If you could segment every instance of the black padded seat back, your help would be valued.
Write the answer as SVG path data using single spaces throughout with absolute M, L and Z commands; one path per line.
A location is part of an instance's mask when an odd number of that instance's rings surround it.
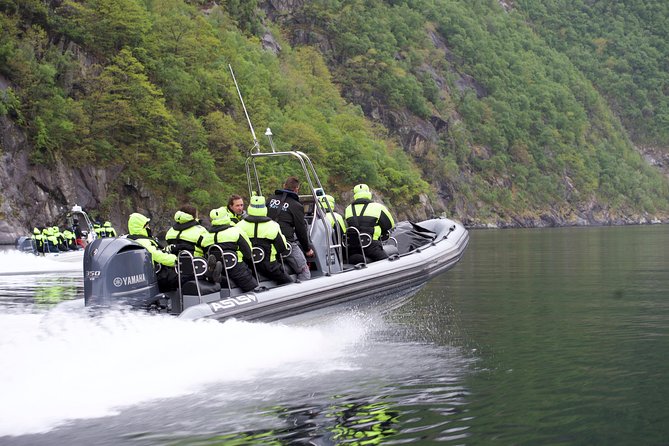
M 365 233 L 361 233 L 357 228 L 353 227 L 349 227 L 345 234 L 345 239 L 344 244 L 349 247 L 358 247 L 362 246 L 364 248 L 368 247 L 371 244 L 372 238 L 369 234 Z
M 199 280 L 199 290 L 201 295 L 205 295 L 221 291 L 221 287 L 219 283 L 213 283 L 203 280 Z M 185 295 L 191 295 L 198 296 L 198 284 L 196 284 L 195 279 L 191 281 L 187 282 L 182 285 L 182 293 Z
M 192 275 L 198 277 L 202 276 L 206 272 L 207 264 L 205 260 L 201 258 L 197 257 L 193 257 L 191 253 L 187 251 L 180 251 L 178 257 L 178 270 L 181 275 Z

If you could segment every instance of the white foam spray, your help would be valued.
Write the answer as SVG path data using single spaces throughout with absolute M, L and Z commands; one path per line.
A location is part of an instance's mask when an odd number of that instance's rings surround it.
M 209 384 L 254 379 L 268 375 L 308 376 L 353 368 L 347 361 L 351 348 L 364 340 L 370 328 L 369 322 L 356 317 L 344 317 L 333 320 L 327 325 L 297 326 L 229 321 L 222 323 L 211 321 L 183 321 L 167 316 L 153 316 L 138 312 L 113 313 L 92 317 L 82 311 L 73 312 L 55 309 L 43 314 L 16 313 L 0 315 L 0 409 L 0 436 L 47 432 L 69 420 L 100 417 L 117 414 L 122 408 L 158 399 L 175 397 L 195 393 Z
M 13 250 L 0 251 L 0 275 L 42 274 L 47 273 L 70 272 L 83 272 L 83 262 L 80 257 L 78 262 L 60 261 L 56 261 L 51 258 Z

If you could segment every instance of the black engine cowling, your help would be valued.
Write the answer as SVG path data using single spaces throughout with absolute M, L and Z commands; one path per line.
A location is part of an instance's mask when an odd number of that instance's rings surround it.
M 23 252 L 29 252 L 36 253 L 36 249 L 35 244 L 31 237 L 23 236 L 16 239 L 16 249 Z
M 86 306 L 93 306 L 108 307 L 118 305 L 129 305 L 133 307 L 145 307 L 156 301 L 160 296 L 155 272 L 150 253 L 143 247 L 134 241 L 123 238 L 101 238 L 87 245 L 84 254 L 84 294 Z

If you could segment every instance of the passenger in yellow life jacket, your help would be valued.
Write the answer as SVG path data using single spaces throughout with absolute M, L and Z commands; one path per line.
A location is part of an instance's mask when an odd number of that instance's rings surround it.
M 58 237 L 54 233 L 53 228 L 49 227 L 45 227 L 42 232 L 42 233 L 45 238 L 44 248 L 44 252 L 49 253 L 55 253 L 59 252 L 58 244 L 59 242 Z
M 333 196 L 329 195 L 323 195 L 319 200 L 328 220 L 333 228 L 338 232 L 340 238 L 345 232 L 347 227 L 343 217 L 340 213 L 335 212 L 335 200 Z
M 265 198 L 261 196 L 252 196 L 248 210 L 248 215 L 235 226 L 247 234 L 253 246 L 261 248 L 265 254 L 264 260 L 256 265 L 258 272 L 280 284 L 291 283 L 293 282 L 292 278 L 283 270 L 281 263 L 277 260 L 277 256 L 287 252 L 289 249 L 285 238 L 281 231 L 278 223 L 267 217 L 267 208 L 265 202 Z
M 59 251 L 67 251 L 68 249 L 66 242 L 58 226 L 53 226 L 51 227 L 52 233 L 55 237 L 57 241 L 57 244 Z
M 42 234 L 42 230 L 40 228 L 36 227 L 33 229 L 33 233 L 31 237 L 33 241 L 34 245 L 33 244 L 34 248 L 35 251 L 40 253 L 44 252 L 44 244 L 45 238 Z
M 49 237 L 49 228 L 47 227 L 43 227 L 42 229 L 41 227 L 41 232 L 43 243 L 41 252 L 46 253 L 51 251 L 49 244 L 48 235 Z
M 226 209 L 233 225 L 242 220 L 246 215 L 244 211 L 244 201 L 242 197 L 238 195 L 234 194 L 229 197 Z
M 188 251 L 196 257 L 204 257 L 204 251 L 202 243 L 207 231 L 196 218 L 197 212 L 194 206 L 187 204 L 181 207 L 174 215 L 175 224 L 169 229 L 166 235 L 166 243 L 175 245 L 171 252 L 176 254 L 180 251 Z
M 77 244 L 76 245 L 76 240 L 75 236 L 73 232 L 66 228 L 64 228 L 61 233 L 62 235 L 68 250 L 78 250 L 79 248 Z
M 101 225 L 99 221 L 97 221 L 93 223 L 93 228 L 98 238 L 102 238 L 106 237 L 106 232 L 102 225 Z
M 176 273 L 175 266 L 177 257 L 173 254 L 165 252 L 161 249 L 160 244 L 152 237 L 151 230 L 149 226 L 150 219 L 139 213 L 133 213 L 129 216 L 128 223 L 128 230 L 129 234 L 127 238 L 133 240 L 144 247 L 151 255 L 154 264 L 160 264 L 161 267 L 157 273 L 159 292 L 166 292 L 178 289 L 178 274 Z
M 118 236 L 110 221 L 105 221 L 105 222 L 102 227 L 105 233 L 106 237 L 114 237 Z
M 233 253 L 237 259 L 237 264 L 226 272 L 233 282 L 245 292 L 251 291 L 258 286 L 257 282 L 247 264 L 251 262 L 253 258 L 251 242 L 246 233 L 232 223 L 226 207 L 221 207 L 211 211 L 210 215 L 212 226 L 205 236 L 202 244 L 205 249 L 209 249 L 213 245 L 219 246 L 223 252 Z M 222 281 L 225 282 L 225 275 L 222 275 Z M 210 250 L 209 253 L 216 252 Z M 224 282 L 223 286 L 228 286 Z
M 364 249 L 365 256 L 368 260 L 375 261 L 384 259 L 388 257 L 383 248 L 381 240 L 385 240 L 389 236 L 389 232 L 394 226 L 394 220 L 388 209 L 382 204 L 371 201 L 372 195 L 370 189 L 366 184 L 358 184 L 353 188 L 354 196 L 354 201 L 345 209 L 345 216 L 346 222 L 349 228 L 354 227 L 362 234 L 367 234 L 372 237 L 371 244 Z M 359 263 L 355 261 L 350 258 L 361 253 L 360 246 L 354 231 L 348 231 L 347 235 L 350 263 Z

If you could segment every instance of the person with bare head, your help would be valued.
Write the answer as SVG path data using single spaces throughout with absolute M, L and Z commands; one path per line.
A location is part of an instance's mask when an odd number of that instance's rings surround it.
M 235 224 L 242 220 L 245 216 L 244 205 L 244 199 L 240 195 L 234 194 L 230 196 L 227 204 L 227 208 L 228 214 L 232 223 Z
M 299 201 L 300 182 L 298 178 L 291 176 L 284 181 L 283 189 L 276 190 L 274 195 L 268 198 L 268 216 L 279 223 L 282 232 L 286 239 L 293 247 L 290 255 L 286 257 L 286 263 L 296 272 L 298 280 L 307 280 L 311 278 L 309 267 L 306 258 L 314 255 L 310 242 L 307 225 L 305 218 L 303 205 Z

